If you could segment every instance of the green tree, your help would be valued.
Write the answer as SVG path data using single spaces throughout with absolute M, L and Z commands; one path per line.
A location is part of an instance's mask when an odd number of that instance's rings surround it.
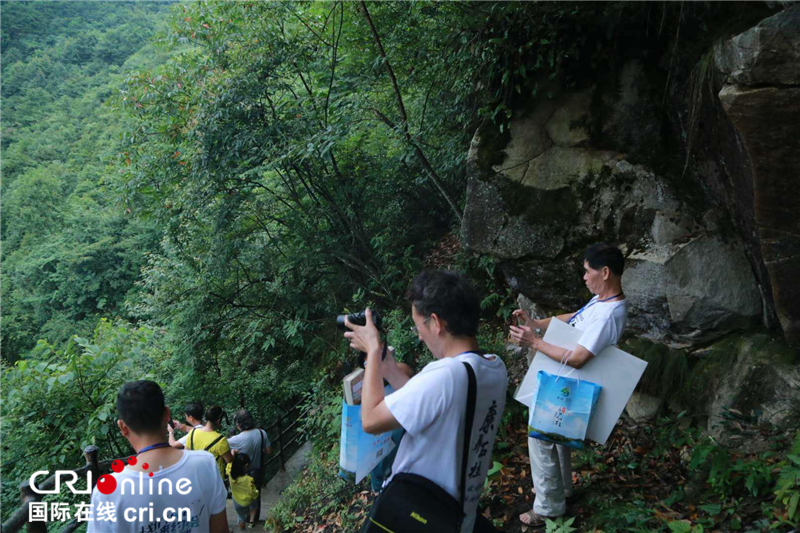
M 173 47 L 189 47 L 162 68 L 132 76 L 121 102 L 137 125 L 126 136 L 130 143 L 121 159 L 130 205 L 141 214 L 156 218 L 166 231 L 166 243 L 146 273 L 142 293 L 159 296 L 141 304 L 142 315 L 175 329 L 181 349 L 208 368 L 218 368 L 220 354 L 229 353 L 256 368 L 282 355 L 284 367 L 329 346 L 331 317 L 344 307 L 372 300 L 391 307 L 403 293 L 409 273 L 420 266 L 412 257 L 417 246 L 450 230 L 453 212 L 421 162 L 415 149 L 442 133 L 450 147 L 463 146 L 465 131 L 434 119 L 404 134 L 384 123 L 396 115 L 396 97 L 383 95 L 387 87 L 372 64 L 381 59 L 373 51 L 374 36 L 363 25 L 363 14 L 345 4 L 241 4 L 192 4 L 176 21 L 168 38 Z M 441 153 L 427 162 L 437 167 L 442 186 L 457 191 L 464 174 Z M 408 115 L 437 101 L 414 87 L 403 98 Z M 423 222 L 415 213 L 428 213 Z

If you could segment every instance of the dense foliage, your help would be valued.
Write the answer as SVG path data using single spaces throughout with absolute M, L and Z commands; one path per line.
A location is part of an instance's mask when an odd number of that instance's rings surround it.
M 120 89 L 125 73 L 134 68 L 146 68 L 164 59 L 148 43 L 166 6 L 155 4 L 119 4 L 2 2 L 2 48 L 2 211 L 2 357 L 11 363 L 25 354 L 43 337 L 59 347 L 75 334 L 90 335 L 100 316 L 125 316 L 123 305 L 143 263 L 141 251 L 154 248 L 159 240 L 153 224 L 134 219 L 116 200 L 113 190 L 116 148 L 124 123 L 104 102 Z

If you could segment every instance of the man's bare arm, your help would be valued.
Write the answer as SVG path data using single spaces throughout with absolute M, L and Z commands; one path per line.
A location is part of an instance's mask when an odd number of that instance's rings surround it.
M 540 329 L 544 331 L 548 328 L 551 321 L 554 318 L 558 319 L 566 323 L 570 320 L 575 313 L 567 313 L 539 320 L 531 320 L 531 327 L 534 329 Z
M 184 445 L 174 438 L 174 433 L 171 427 L 168 424 L 168 437 L 169 445 L 174 448 L 179 449 L 183 449 Z
M 513 316 L 522 321 L 522 325 L 530 328 L 534 330 L 536 329 L 545 330 L 549 327 L 550 322 L 554 318 L 558 319 L 564 322 L 568 322 L 575 313 L 567 313 L 548 318 L 535 320 L 531 318 L 527 311 L 523 309 L 518 309 L 513 312 Z
M 368 352 L 366 369 L 362 392 L 361 412 L 362 418 L 362 426 L 365 432 L 372 434 L 377 434 L 396 429 L 401 427 L 389 410 L 385 403 L 385 397 L 383 383 L 384 375 L 380 366 L 381 348 Z
M 566 364 L 575 368 L 580 368 L 590 360 L 593 354 L 583 346 L 579 345 L 568 354 L 569 350 L 551 344 L 536 336 L 533 330 L 530 326 L 510 326 L 510 335 L 513 341 L 521 346 L 527 346 L 544 354 L 555 361 L 560 362 L 568 355 L 565 360 Z
M 363 383 L 361 407 L 362 427 L 367 433 L 378 434 L 401 427 L 386 405 L 383 381 L 385 376 L 384 367 L 388 361 L 388 371 L 399 386 L 404 385 L 407 380 L 395 374 L 395 369 L 399 371 L 393 357 L 387 353 L 385 361 L 382 357 L 384 344 L 380 340 L 380 335 L 372 319 L 372 312 L 368 307 L 365 311 L 366 325 L 362 326 L 352 324 L 345 317 L 345 324 L 351 331 L 345 332 L 344 337 L 350 340 L 350 347 L 366 353 L 366 365 Z
M 414 374 L 413 370 L 409 365 L 402 363 L 398 363 L 394 357 L 394 349 L 392 348 L 387 351 L 386 359 L 382 362 L 381 367 L 384 379 L 389 382 L 394 390 L 398 390 L 403 387 Z
M 212 533 L 228 533 L 230 532 L 227 521 L 227 514 L 224 508 L 223 511 L 217 514 L 211 516 L 209 522 L 209 531 Z
M 594 355 L 584 347 L 579 345 L 568 354 L 569 350 L 553 345 L 540 339 L 534 345 L 534 349 L 542 353 L 557 362 L 562 362 L 565 356 L 568 356 L 565 363 L 574 368 L 579 369 L 587 363 Z

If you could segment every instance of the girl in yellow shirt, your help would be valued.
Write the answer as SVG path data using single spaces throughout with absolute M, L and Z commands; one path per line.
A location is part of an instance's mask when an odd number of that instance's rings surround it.
M 252 525 L 255 520 L 255 513 L 257 508 L 254 504 L 259 496 L 254 480 L 250 475 L 247 475 L 250 463 L 250 457 L 245 453 L 237 453 L 233 462 L 227 465 L 226 470 L 231 489 L 233 502 L 238 518 L 239 529 L 244 530 L 248 519 Z

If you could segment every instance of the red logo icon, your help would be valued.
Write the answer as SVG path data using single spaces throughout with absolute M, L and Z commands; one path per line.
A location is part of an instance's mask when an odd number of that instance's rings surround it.
M 97 488 L 101 493 L 106 495 L 110 494 L 115 491 L 117 487 L 117 483 L 115 478 L 111 474 L 107 474 L 102 476 L 98 479 Z
M 107 495 L 113 493 L 117 487 L 117 481 L 115 477 L 109 474 L 104 474 L 98 480 L 97 487 L 100 492 Z M 125 465 L 122 460 L 116 459 L 111 464 L 111 468 L 114 473 L 121 473 L 124 469 Z M 132 466 L 137 464 L 137 459 L 134 455 L 127 459 L 127 464 Z M 144 470 L 149 469 L 149 463 L 143 463 L 142 466 Z M 153 472 L 149 472 L 149 477 L 153 477 Z

